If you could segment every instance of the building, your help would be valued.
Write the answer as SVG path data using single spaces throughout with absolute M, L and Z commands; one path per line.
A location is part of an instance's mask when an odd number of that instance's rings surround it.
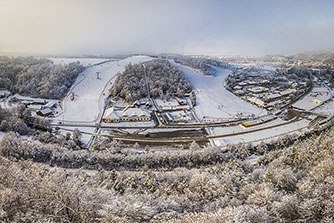
M 37 115 L 46 117 L 51 115 L 52 114 L 52 110 L 49 108 L 44 108 L 46 109 L 38 110 L 36 113 Z
M 275 94 L 270 94 L 266 96 L 265 96 L 264 100 L 265 102 L 269 102 L 274 101 L 282 97 L 282 95 L 281 94 L 273 93 Z
M 290 94 L 294 94 L 298 91 L 295 89 L 287 89 L 279 93 L 283 96 L 289 96 Z
M 247 100 L 251 103 L 257 105 L 259 107 L 263 108 L 265 106 L 265 102 L 258 98 L 254 97 L 248 97 Z
M 241 96 L 245 94 L 246 93 L 242 90 L 238 90 L 234 91 L 234 94 L 238 96 Z
M 137 107 L 139 108 L 133 107 L 128 107 L 122 110 L 118 110 L 113 107 L 106 109 L 105 114 L 103 120 L 103 122 L 108 123 L 122 122 L 141 121 L 150 121 L 151 119 L 151 115 L 149 111 L 143 108 Z
M 259 86 L 259 87 L 248 88 L 247 90 L 252 93 L 256 94 L 261 93 L 267 91 L 268 91 L 268 89 L 264 87 Z

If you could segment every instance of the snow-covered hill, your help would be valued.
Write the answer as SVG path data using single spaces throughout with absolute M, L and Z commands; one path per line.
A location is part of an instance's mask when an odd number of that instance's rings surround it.
M 200 73 L 189 67 L 173 62 L 172 63 L 176 66 L 183 72 L 187 80 L 197 92 L 196 96 L 197 98 L 197 104 L 195 108 L 195 112 L 200 119 L 204 117 L 221 118 L 234 118 L 237 113 L 242 113 L 245 115 L 263 115 L 267 113 L 265 111 L 257 107 L 242 100 L 224 88 L 224 82 L 225 78 L 232 72 L 229 70 L 217 68 L 217 73 L 213 76 L 206 76 Z
M 64 111 L 56 119 L 57 121 L 79 123 L 95 123 L 100 116 L 103 109 L 105 99 L 108 95 L 108 89 L 111 87 L 113 80 L 118 72 L 123 72 L 127 64 L 131 63 L 133 64 L 151 60 L 153 58 L 146 56 L 134 56 L 124 59 L 124 60 L 108 62 L 100 65 L 89 67 L 79 75 L 63 102 Z M 70 99 L 74 96 L 73 100 Z

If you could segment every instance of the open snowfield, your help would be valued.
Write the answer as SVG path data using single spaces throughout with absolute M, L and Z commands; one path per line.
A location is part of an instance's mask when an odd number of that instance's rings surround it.
M 171 62 L 184 73 L 186 79 L 197 92 L 196 96 L 197 98 L 197 104 L 195 107 L 195 111 L 197 115 L 201 120 L 203 117 L 218 118 L 235 118 L 236 113 L 242 113 L 245 115 L 249 115 L 253 114 L 258 115 L 262 115 L 266 114 L 266 111 L 259 108 L 242 100 L 224 88 L 224 82 L 225 78 L 232 72 L 229 70 L 217 68 L 217 72 L 215 76 L 205 76 L 191 68 L 183 65 Z
M 325 104 L 321 106 L 320 106 L 314 110 L 314 112 L 329 116 L 334 114 L 334 101 L 332 100 L 329 101 Z
M 260 143 L 262 141 L 267 142 L 271 142 L 269 141 L 274 140 L 285 134 L 296 134 L 309 130 L 306 128 L 310 121 L 302 119 L 304 120 L 302 120 L 285 125 L 259 131 L 251 133 L 220 138 L 214 139 L 215 145 L 219 146 L 221 145 L 232 144 L 236 144 L 240 142 L 243 143 L 247 143 L 252 142 L 250 143 L 256 144 Z M 226 131 L 222 128 L 215 128 L 214 131 L 217 135 L 217 133 L 225 132 Z
M 83 72 L 79 74 L 68 94 L 63 101 L 63 113 L 59 115 L 54 120 L 63 122 L 76 123 L 94 123 L 98 121 L 103 110 L 104 102 L 108 95 L 108 91 L 111 86 L 117 73 L 125 71 L 125 66 L 130 63 L 134 64 L 151 60 L 153 58 L 146 56 L 134 56 L 118 61 L 120 62 L 114 61 L 86 68 Z M 72 102 L 71 98 L 72 92 L 74 95 L 74 99 Z M 99 79 L 97 79 L 97 71 L 98 73 Z
M 48 59 L 52 60 L 55 64 L 61 64 L 63 65 L 68 64 L 73 62 L 77 62 L 79 61 L 81 65 L 85 66 L 98 64 L 99 63 L 110 60 L 111 59 L 105 58 L 67 58 L 49 57 Z
M 300 100 L 293 104 L 293 106 L 298 108 L 307 110 L 308 111 L 320 105 L 315 101 L 323 102 L 332 97 L 332 93 L 328 88 L 322 87 L 316 87 L 318 88 L 313 88 L 313 90 L 308 94 Z

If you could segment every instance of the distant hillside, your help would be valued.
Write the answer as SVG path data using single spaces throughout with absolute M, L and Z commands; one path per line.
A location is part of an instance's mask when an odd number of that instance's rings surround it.
M 293 55 L 293 59 L 301 60 L 307 62 L 321 62 L 325 64 L 332 65 L 334 65 L 334 49 L 333 51 L 329 51 L 313 52 L 307 52 L 298 54 L 294 56 Z

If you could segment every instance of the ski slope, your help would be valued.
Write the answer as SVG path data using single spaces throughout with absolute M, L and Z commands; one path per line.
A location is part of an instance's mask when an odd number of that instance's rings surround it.
M 218 72 L 213 76 L 208 76 L 204 75 L 189 67 L 171 61 L 174 65 L 184 73 L 186 79 L 192 86 L 196 92 L 197 104 L 195 108 L 196 115 L 201 119 L 205 117 L 216 118 L 235 118 L 236 113 L 243 113 L 243 115 L 263 115 L 267 112 L 253 105 L 242 100 L 224 88 L 225 79 L 231 72 L 230 70 L 215 68 Z
M 104 108 L 104 102 L 108 95 L 108 91 L 112 85 L 117 73 L 125 71 L 125 66 L 130 63 L 134 64 L 152 60 L 152 58 L 147 56 L 133 56 L 122 60 L 109 62 L 98 65 L 89 67 L 79 74 L 68 94 L 63 101 L 63 112 L 53 119 L 58 122 L 71 123 L 94 123 L 98 121 Z M 72 92 L 74 95 L 74 100 L 71 100 Z M 97 79 L 97 71 L 98 73 L 99 79 Z

